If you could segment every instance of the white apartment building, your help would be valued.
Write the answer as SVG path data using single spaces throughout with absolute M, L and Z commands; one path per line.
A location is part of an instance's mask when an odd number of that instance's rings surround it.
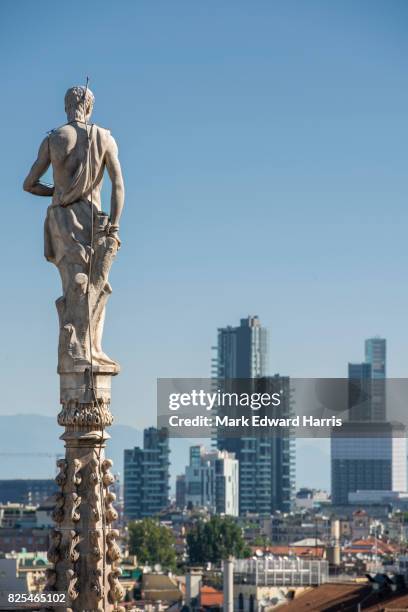
M 234 454 L 218 450 L 208 450 L 201 446 L 191 446 L 190 451 L 190 462 L 185 471 L 185 501 L 187 506 L 207 507 L 210 512 L 234 516 L 238 516 L 239 510 L 239 463 Z

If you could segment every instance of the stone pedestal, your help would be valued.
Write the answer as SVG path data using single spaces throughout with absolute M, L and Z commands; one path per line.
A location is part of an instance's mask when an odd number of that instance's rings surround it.
M 53 515 L 56 525 L 52 533 L 48 558 L 54 565 L 54 569 L 48 571 L 47 590 L 53 592 L 67 592 L 67 605 L 56 609 L 65 612 L 69 610 L 80 612 L 123 610 L 117 605 L 123 596 L 123 590 L 119 583 L 120 551 L 116 541 L 120 533 L 112 527 L 118 515 L 113 506 L 115 495 L 110 489 L 115 479 L 110 471 L 113 463 L 105 457 L 106 442 L 110 437 L 106 430 L 113 420 L 110 412 L 111 380 L 118 370 L 118 366 L 96 366 L 91 374 L 90 368 L 84 367 L 60 374 L 62 410 L 58 416 L 58 423 L 66 429 L 61 437 L 65 441 L 66 457 L 56 462 L 59 470 L 56 480 L 60 490 Z

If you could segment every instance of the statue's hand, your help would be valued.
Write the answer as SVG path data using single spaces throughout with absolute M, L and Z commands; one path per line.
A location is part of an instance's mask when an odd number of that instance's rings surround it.
M 113 238 L 117 241 L 118 249 L 121 247 L 121 242 L 117 228 L 112 226 L 112 227 L 109 228 L 108 232 L 108 236 Z

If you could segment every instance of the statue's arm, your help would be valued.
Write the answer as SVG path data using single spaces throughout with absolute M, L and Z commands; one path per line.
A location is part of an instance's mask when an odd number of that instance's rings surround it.
M 37 158 L 30 170 L 23 184 L 23 189 L 28 192 L 35 195 L 49 197 L 53 195 L 54 187 L 46 185 L 40 182 L 40 179 L 49 167 L 51 162 L 50 158 L 48 137 L 43 140 L 40 146 Z
M 110 221 L 113 232 L 118 231 L 119 227 L 119 223 L 124 204 L 124 185 L 121 168 L 118 156 L 118 148 L 114 139 L 110 136 L 110 142 L 106 152 L 105 163 L 112 185 L 111 200 Z

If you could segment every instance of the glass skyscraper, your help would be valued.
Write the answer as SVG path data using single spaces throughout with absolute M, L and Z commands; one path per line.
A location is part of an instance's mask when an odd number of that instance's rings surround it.
M 155 515 L 168 506 L 169 490 L 169 450 L 168 431 L 164 428 L 158 429 L 151 427 L 144 430 L 144 441 L 143 448 L 137 448 L 124 450 L 124 513 L 127 520 L 132 520 Z
M 370 364 L 372 381 L 371 390 L 371 421 L 386 421 L 386 340 L 379 337 L 370 338 L 365 341 L 365 361 Z
M 405 428 L 402 424 L 381 422 L 363 423 L 344 423 L 338 432 L 334 427 L 331 438 L 332 499 L 333 504 L 349 504 L 349 494 L 359 491 L 406 491 L 407 467 L 406 463 L 407 449 Z
M 261 326 L 259 318 L 255 315 L 240 320 L 240 327 L 235 327 L 229 326 L 218 329 L 218 337 L 216 367 L 213 372 L 217 378 L 224 379 L 250 379 L 265 376 L 267 368 L 267 330 Z
M 367 422 L 371 420 L 372 405 L 371 400 L 371 392 L 372 374 L 371 363 L 348 363 L 348 397 L 349 421 L 363 421 Z
M 386 340 L 379 337 L 374 337 L 365 340 L 365 358 L 366 362 L 371 364 L 372 370 L 372 376 L 377 379 L 380 378 L 382 379 L 386 377 Z
M 376 337 L 365 340 L 365 362 L 348 364 L 349 390 L 348 404 L 349 408 L 349 423 L 345 423 L 341 429 L 331 431 L 331 464 L 332 498 L 334 504 L 348 504 L 349 494 L 359 491 L 406 491 L 406 433 L 403 424 L 387 422 L 386 405 L 386 339 Z
M 231 436 L 220 426 L 216 433 L 216 443 L 219 449 L 234 453 L 239 462 L 239 509 L 241 515 L 250 512 L 269 514 L 277 510 L 290 511 L 293 505 L 295 484 L 294 439 L 289 431 L 279 438 L 271 428 L 270 434 L 256 434 L 249 428 L 243 431 L 241 436 Z M 267 377 L 267 330 L 261 326 L 258 316 L 250 316 L 241 320 L 238 327 L 229 326 L 218 329 L 217 357 L 213 364 L 213 376 L 218 388 L 229 391 L 239 390 L 249 392 L 274 392 L 283 390 L 282 403 L 278 410 L 281 417 L 289 416 L 291 411 L 289 378 L 279 376 Z M 270 408 L 268 414 L 272 417 L 277 415 L 272 412 L 277 409 Z M 236 407 L 234 417 L 242 412 Z
M 386 422 L 386 340 L 378 337 L 365 340 L 365 362 L 361 363 L 351 363 L 348 367 L 349 389 L 349 421 Z

